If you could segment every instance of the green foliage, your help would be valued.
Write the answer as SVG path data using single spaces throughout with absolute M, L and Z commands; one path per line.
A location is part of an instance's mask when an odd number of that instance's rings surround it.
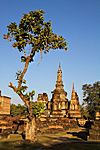
M 16 80 L 19 80 L 20 76 L 21 76 L 22 72 L 23 71 L 19 70 L 18 71 L 16 74 Z
M 82 117 L 85 119 L 91 118 L 89 112 L 88 106 L 83 103 L 80 109 Z
M 83 103 L 83 112 L 86 117 L 94 119 L 95 117 L 95 115 L 96 111 L 100 111 L 100 81 L 97 82 L 95 82 L 92 86 L 91 84 L 87 84 L 83 85 L 83 89 L 82 87 L 83 91 L 83 98 L 84 96 Z
M 24 62 L 26 61 L 26 54 L 28 54 L 30 49 L 32 49 L 30 54 L 31 58 L 30 62 L 33 61 L 33 57 L 35 52 L 43 51 L 46 52 L 44 53 L 49 52 L 50 49 L 63 49 L 67 50 L 67 44 L 65 40 L 62 36 L 58 36 L 58 35 L 53 33 L 51 23 L 50 21 L 46 22 L 44 20 L 44 11 L 43 10 L 39 10 L 35 11 L 32 11 L 27 14 L 24 14 L 24 15 L 20 21 L 18 26 L 15 22 L 10 24 L 11 25 L 7 26 L 8 30 L 8 32 L 5 36 L 4 34 L 4 39 L 8 39 L 11 43 L 11 40 L 13 44 L 12 45 L 14 48 L 18 48 L 19 51 L 24 53 L 23 57 L 22 55 L 21 57 L 21 61 Z M 27 49 L 27 48 L 29 48 L 28 52 Z
M 34 116 L 38 117 L 39 115 L 40 117 L 41 113 L 43 113 L 45 109 L 44 103 L 38 102 L 33 102 L 32 104 L 32 108 Z
M 31 100 L 32 101 L 35 94 L 35 91 L 33 89 L 31 92 L 27 92 L 25 95 L 26 99 Z
M 10 108 L 10 112 L 11 116 L 24 115 L 28 114 L 27 113 L 27 109 L 26 109 L 25 105 L 19 105 L 21 104 L 15 105 L 16 104 L 11 104 Z
M 10 112 L 11 116 L 15 116 L 19 115 L 23 116 L 27 116 L 27 107 L 25 105 L 17 104 L 19 105 L 11 104 L 10 109 L 11 109 Z M 44 103 L 38 102 L 32 102 L 32 112 L 35 117 L 37 117 L 41 115 L 41 113 L 43 113 L 45 109 Z
M 27 88 L 27 86 L 22 86 L 18 88 L 17 93 L 17 94 L 24 93 Z

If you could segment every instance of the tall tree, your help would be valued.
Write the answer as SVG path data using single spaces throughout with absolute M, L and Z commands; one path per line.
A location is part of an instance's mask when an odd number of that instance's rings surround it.
M 13 47 L 18 49 L 18 50 L 21 54 L 21 62 L 23 62 L 23 69 L 18 71 L 16 74 L 17 85 L 16 86 L 11 82 L 9 83 L 9 87 L 16 93 L 17 93 L 24 103 L 26 105 L 28 114 L 27 119 L 28 120 L 27 123 L 25 131 L 26 137 L 26 139 L 33 141 L 35 141 L 36 137 L 36 132 L 35 134 L 36 128 L 35 117 L 34 117 L 32 109 L 32 104 L 31 100 L 32 100 L 35 93 L 34 90 L 30 92 L 27 92 L 28 87 L 26 84 L 25 75 L 30 64 L 31 63 L 33 62 L 34 58 L 34 57 L 39 51 L 42 56 L 42 52 L 46 53 L 50 51 L 51 49 L 55 50 L 56 49 L 63 49 L 67 50 L 67 44 L 65 40 L 62 36 L 56 35 L 58 34 L 53 33 L 51 23 L 50 21 L 46 22 L 44 20 L 44 11 L 42 10 L 38 10 L 36 11 L 32 11 L 24 15 L 21 19 L 18 25 L 15 22 L 10 24 L 7 28 L 8 29 L 7 34 L 4 35 L 4 39 L 6 39 L 13 43 L 12 44 Z
M 97 82 L 95 82 L 92 86 L 91 84 L 87 84 L 83 85 L 83 89 L 82 87 L 83 91 L 83 98 L 84 96 L 83 103 L 83 107 L 82 111 L 83 109 L 83 114 L 88 118 L 95 119 L 95 117 L 96 111 L 100 111 L 100 81 Z

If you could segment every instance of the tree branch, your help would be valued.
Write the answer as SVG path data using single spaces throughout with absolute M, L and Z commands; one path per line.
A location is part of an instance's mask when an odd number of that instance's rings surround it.
M 14 84 L 10 82 L 8 86 L 13 89 L 13 91 L 17 93 L 18 88 L 17 88 L 13 85 Z
M 20 92 L 19 94 L 16 92 L 18 92 L 18 88 L 17 88 L 13 85 L 14 84 L 10 82 L 9 85 L 10 89 L 11 87 L 15 93 L 17 93 L 19 96 L 25 104 L 28 110 L 29 115 L 28 116 L 28 117 L 31 121 L 32 117 L 32 106 L 30 100 L 29 100 L 25 98 L 27 97 Z
M 20 76 L 19 79 L 18 84 L 18 88 L 21 87 L 22 81 L 24 76 L 27 71 L 30 60 L 31 59 L 29 55 L 26 59 L 23 71 Z

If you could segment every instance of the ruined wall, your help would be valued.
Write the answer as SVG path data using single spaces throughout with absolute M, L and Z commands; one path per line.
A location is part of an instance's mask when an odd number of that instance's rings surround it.
M 4 96 L 0 96 L 0 115 L 10 115 L 10 102 L 11 98 Z

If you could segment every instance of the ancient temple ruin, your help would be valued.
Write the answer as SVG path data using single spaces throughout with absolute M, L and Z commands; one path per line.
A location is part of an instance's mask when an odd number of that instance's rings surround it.
M 37 101 L 42 102 L 44 102 L 46 107 L 45 113 L 47 116 L 48 117 L 62 117 L 77 118 L 81 118 L 81 114 L 80 110 L 79 99 L 77 93 L 76 93 L 74 88 L 74 84 L 73 83 L 72 92 L 71 99 L 69 102 L 67 97 L 67 93 L 64 89 L 64 87 L 62 79 L 62 72 L 61 65 L 59 65 L 57 73 L 57 78 L 55 88 L 51 93 L 52 93 L 52 97 L 50 101 L 49 102 L 48 97 L 46 93 L 40 94 L 39 93 Z
M 0 93 L 0 115 L 10 115 L 10 102 L 11 98 L 6 96 L 2 96 L 1 94 L 1 90 Z
M 75 91 L 74 86 L 74 82 L 73 84 L 72 91 L 70 103 L 69 113 L 69 117 L 72 118 L 81 118 L 80 108 L 78 95 L 77 94 Z
M 67 114 L 68 108 L 68 104 L 67 93 L 64 89 L 64 87 L 62 79 L 62 70 L 60 64 L 58 70 L 57 75 L 57 79 L 56 83 L 55 88 L 52 92 L 51 107 L 50 117 L 51 116 L 57 116 L 61 117 L 62 116 L 66 116 Z

